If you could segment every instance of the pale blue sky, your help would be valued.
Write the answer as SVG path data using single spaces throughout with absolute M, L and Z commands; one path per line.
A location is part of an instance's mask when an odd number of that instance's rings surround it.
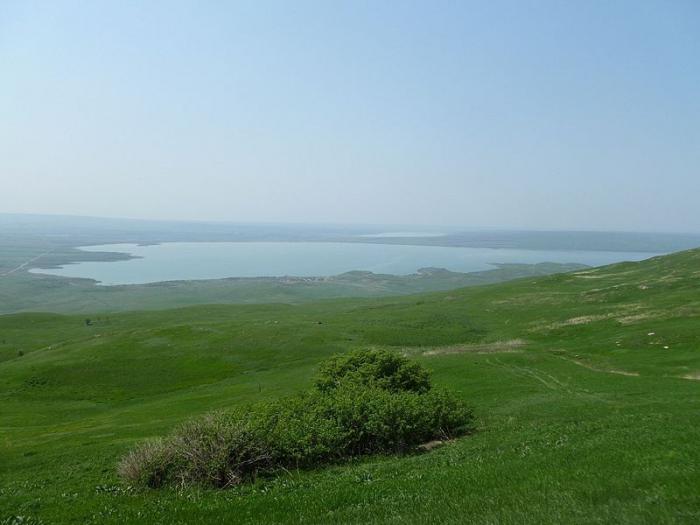
M 700 1 L 667 1 L 302 2 L 38 2 L 5 0 L 0 6 L 0 212 L 55 213 L 201 220 L 446 224 L 473 227 L 700 231 Z

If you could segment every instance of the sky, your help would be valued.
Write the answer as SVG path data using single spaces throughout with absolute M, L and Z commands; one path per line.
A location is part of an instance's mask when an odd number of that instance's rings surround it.
M 44 1 L 6 0 L 0 3 L 0 212 L 216 221 L 451 225 L 471 228 L 560 229 L 700 232 L 700 2 L 695 0 L 487 1 L 371 1 L 218 2 Z

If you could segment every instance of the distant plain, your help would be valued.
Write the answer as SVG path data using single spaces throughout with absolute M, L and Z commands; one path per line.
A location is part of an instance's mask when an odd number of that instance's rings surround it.
M 169 222 L 80 217 L 0 214 L 0 312 L 37 311 L 88 313 L 161 308 L 199 304 L 264 303 L 297 303 L 337 297 L 376 297 L 444 290 L 573 270 L 583 266 L 638 259 L 700 245 L 700 235 L 684 234 L 589 232 L 534 232 L 411 227 L 390 225 L 302 225 Z M 210 265 L 202 264 L 200 250 L 207 246 L 226 251 L 270 247 L 274 250 L 233 261 L 210 254 Z M 162 259 L 135 259 L 114 245 L 132 245 L 130 251 L 162 252 Z M 96 281 L 109 281 L 139 283 L 101 287 Z M 124 269 L 126 278 L 112 280 L 113 268 Z M 111 245 L 103 251 L 87 251 L 80 246 Z M 460 260 L 456 253 L 481 254 L 477 257 Z M 149 275 L 139 274 L 141 267 L 152 263 Z M 82 273 L 86 268 L 94 269 L 96 274 Z

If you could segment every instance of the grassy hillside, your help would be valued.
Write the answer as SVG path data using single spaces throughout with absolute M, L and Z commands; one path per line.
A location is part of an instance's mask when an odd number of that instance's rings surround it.
M 22 314 L 0 316 L 0 510 L 0 524 L 18 515 L 45 523 L 284 523 L 288 522 L 491 523 L 696 523 L 700 518 L 700 305 L 700 250 L 643 261 L 454 291 L 397 298 L 331 300 L 301 305 L 199 306 L 173 310 L 94 315 L 88 327 L 84 315 Z M 434 371 L 434 383 L 458 390 L 476 411 L 478 432 L 423 455 L 378 458 L 311 472 L 296 472 L 225 491 L 134 491 L 117 482 L 116 459 L 138 440 L 162 434 L 196 414 L 261 398 L 280 396 L 306 386 L 318 362 L 329 354 L 367 346 L 392 348 L 410 355 Z

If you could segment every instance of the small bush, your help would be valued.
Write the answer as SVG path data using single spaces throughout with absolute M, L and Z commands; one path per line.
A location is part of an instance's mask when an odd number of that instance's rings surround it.
M 462 401 L 447 392 L 431 389 L 427 372 L 403 358 L 388 360 L 377 352 L 348 355 L 346 360 L 334 358 L 324 365 L 319 376 L 329 378 L 321 387 L 273 402 L 254 405 L 248 409 L 208 415 L 183 425 L 168 437 L 144 443 L 123 458 L 119 466 L 119 476 L 135 485 L 154 488 L 166 485 L 201 485 L 215 487 L 228 487 L 284 468 L 310 468 L 363 455 L 401 453 L 410 451 L 426 441 L 449 438 L 467 432 L 473 417 Z M 392 363 L 394 374 L 387 374 L 383 363 Z
M 169 437 L 146 442 L 125 456 L 119 464 L 118 472 L 121 477 L 136 485 L 154 488 L 169 484 L 182 486 L 196 484 L 218 487 L 234 485 L 255 476 L 258 471 L 266 470 L 271 463 L 263 421 L 255 412 L 223 412 L 211 414 L 184 424 Z
M 173 465 L 173 451 L 164 439 L 154 439 L 143 443 L 123 457 L 118 466 L 118 473 L 121 478 L 137 485 L 154 488 L 162 486 L 166 483 L 166 478 Z

